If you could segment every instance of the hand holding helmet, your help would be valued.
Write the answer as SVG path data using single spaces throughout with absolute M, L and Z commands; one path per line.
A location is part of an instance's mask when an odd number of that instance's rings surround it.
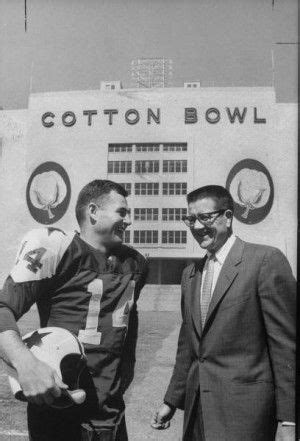
M 44 404 L 59 408 L 69 407 L 74 404 L 81 404 L 85 399 L 86 395 L 84 391 L 78 388 L 80 375 L 85 365 L 85 357 L 83 348 L 77 337 L 65 329 L 52 327 L 43 328 L 25 335 L 23 341 L 29 350 L 18 365 L 16 370 L 9 368 L 9 381 L 13 392 L 16 398 L 20 400 L 32 402 L 39 405 Z

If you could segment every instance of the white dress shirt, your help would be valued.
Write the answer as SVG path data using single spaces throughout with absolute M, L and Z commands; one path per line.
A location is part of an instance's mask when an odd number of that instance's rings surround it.
M 225 260 L 236 239 L 236 236 L 232 234 L 227 240 L 223 246 L 215 253 L 214 267 L 213 280 L 211 294 L 212 295 L 214 290 L 221 270 Z M 207 252 L 207 256 L 208 258 L 205 263 L 202 275 L 202 281 L 204 280 L 206 275 L 209 257 L 210 257 L 211 253 Z M 200 297 L 202 300 L 202 291 L 203 283 L 201 283 L 201 297 Z

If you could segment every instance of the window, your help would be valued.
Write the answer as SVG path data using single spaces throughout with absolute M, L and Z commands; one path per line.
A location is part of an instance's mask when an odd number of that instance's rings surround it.
M 162 244 L 186 244 L 187 240 L 187 232 L 185 231 L 181 231 L 163 230 L 162 233 Z
M 159 144 L 146 144 L 140 143 L 142 144 L 136 144 L 136 151 L 139 152 L 156 152 L 160 150 L 160 148 Z
M 159 161 L 157 160 L 151 160 L 149 161 L 135 161 L 135 173 L 158 173 L 159 171 Z
M 134 220 L 139 221 L 158 221 L 158 208 L 135 208 L 134 211 Z
M 176 151 L 187 151 L 187 143 L 164 143 L 163 146 L 163 151 L 171 152 Z
M 179 182 L 177 183 L 163 183 L 163 195 L 185 195 L 187 192 L 187 184 L 185 183 Z
M 181 221 L 183 216 L 187 214 L 187 209 L 185 208 L 163 208 L 162 211 L 162 221 Z
M 200 81 L 197 81 L 193 82 L 185 82 L 184 84 L 184 88 L 200 88 Z
M 187 172 L 187 160 L 164 160 L 163 163 L 163 172 L 171 173 L 176 172 L 176 173 L 181 172 Z
M 156 230 L 135 230 L 134 233 L 134 243 L 137 244 L 157 244 L 158 242 L 158 231 Z
M 135 183 L 135 195 L 158 195 L 159 193 L 159 183 L 150 183 L 146 182 L 148 183 Z
M 131 183 L 120 183 L 121 187 L 122 185 L 127 192 L 129 196 L 131 193 Z
M 132 169 L 132 165 L 131 161 L 108 161 L 108 173 L 131 173 Z
M 124 243 L 128 244 L 129 242 L 130 244 L 130 230 L 125 230 L 123 238 L 124 239 Z
M 108 148 L 108 152 L 111 153 L 116 152 L 114 153 L 121 152 L 132 152 L 132 144 L 125 144 L 121 143 L 119 144 L 109 144 Z

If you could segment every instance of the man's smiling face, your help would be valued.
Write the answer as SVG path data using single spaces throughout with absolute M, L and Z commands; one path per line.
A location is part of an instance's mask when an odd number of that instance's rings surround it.
M 128 206 L 126 198 L 120 194 L 112 190 L 110 193 L 102 197 L 97 209 L 96 220 L 94 227 L 96 231 L 101 237 L 102 244 L 111 247 L 117 245 L 123 242 L 123 237 L 125 229 L 131 224 L 130 210 Z
M 218 213 L 207 215 L 208 220 L 202 223 L 198 218 L 195 221 L 190 227 L 193 236 L 199 244 L 201 248 L 205 249 L 211 252 L 216 252 L 225 243 L 231 232 L 232 215 L 230 210 L 222 210 Z M 219 208 L 215 200 L 209 197 L 206 197 L 189 203 L 188 208 L 189 216 L 200 216 L 209 213 L 216 212 Z

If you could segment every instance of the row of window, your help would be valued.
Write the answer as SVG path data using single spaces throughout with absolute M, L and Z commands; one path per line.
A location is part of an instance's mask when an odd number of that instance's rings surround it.
M 108 173 L 131 173 L 132 171 L 132 162 L 130 161 L 108 161 Z
M 164 160 L 163 163 L 163 172 L 167 173 L 180 172 L 186 173 L 187 171 L 187 160 Z
M 157 160 L 151 160 L 149 161 L 135 161 L 135 173 L 158 173 L 159 171 L 159 161 Z
M 148 182 L 146 183 L 134 183 L 134 195 L 159 195 L 159 183 Z M 163 183 L 162 192 L 163 195 L 186 195 L 187 191 L 187 183 L 179 182 L 177 183 Z M 125 189 L 129 196 L 132 192 L 132 183 L 120 183 Z
M 162 151 L 166 152 L 179 151 L 187 151 L 187 143 L 143 143 L 132 144 L 120 143 L 115 144 L 108 144 L 108 152 L 111 153 L 128 152 L 132 152 L 135 145 L 136 152 L 159 152 L 162 145 Z
M 134 208 L 134 221 L 158 221 L 159 213 L 159 208 Z M 187 208 L 162 208 L 162 221 L 181 221 L 182 217 L 187 214 Z
M 141 160 L 139 161 L 135 161 L 135 173 L 141 174 L 142 173 L 159 173 L 159 160 Z M 176 172 L 180 172 L 187 173 L 187 160 L 163 160 L 163 172 L 170 173 Z M 108 161 L 108 173 L 116 173 L 114 174 L 123 173 L 132 173 L 132 161 Z
M 137 221 L 158 221 L 158 215 L 159 211 L 158 208 L 134 208 L 134 220 Z
M 136 152 L 159 152 L 160 150 L 160 145 L 158 144 L 136 144 Z
M 162 194 L 165 195 L 186 195 L 187 191 L 187 183 L 182 182 L 178 182 L 176 183 L 163 183 L 162 186 Z M 159 195 L 159 183 L 152 183 L 147 182 L 145 183 L 135 183 L 135 195 Z
M 133 149 L 131 148 L 133 147 L 132 144 L 121 143 L 119 144 L 109 144 L 108 148 L 108 152 L 132 152 Z
M 158 244 L 158 230 L 133 230 L 133 244 Z M 161 244 L 186 244 L 187 240 L 187 232 L 183 231 L 163 230 L 161 236 Z M 126 229 L 124 236 L 124 243 L 131 243 L 131 231 Z

